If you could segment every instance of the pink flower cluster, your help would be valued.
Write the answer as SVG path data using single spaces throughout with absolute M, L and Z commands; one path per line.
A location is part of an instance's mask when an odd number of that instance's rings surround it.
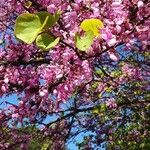
M 115 100 L 115 99 L 112 98 L 106 101 L 106 105 L 109 109 L 113 109 L 117 108 L 117 104 Z

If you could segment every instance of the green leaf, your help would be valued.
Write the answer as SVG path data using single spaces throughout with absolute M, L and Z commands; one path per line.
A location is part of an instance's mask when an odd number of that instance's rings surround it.
M 100 113 L 98 108 L 94 108 L 92 112 L 92 113 L 97 114 L 99 114 Z
M 61 15 L 61 11 L 57 11 L 54 15 L 55 22 L 57 22 L 59 19 Z
M 95 73 L 99 75 L 100 77 L 104 77 L 105 76 L 103 71 L 100 69 L 96 69 Z
M 98 98 L 102 98 L 102 93 L 99 93 L 98 96 Z
M 102 104 L 101 107 L 101 111 L 106 111 L 107 107 L 106 108 L 106 104 Z
M 30 44 L 35 40 L 39 33 L 41 33 L 43 29 L 46 29 L 52 27 L 58 20 L 60 16 L 60 12 L 58 12 L 54 15 L 51 15 L 50 13 L 43 11 L 35 14 L 27 13 L 25 13 L 19 16 L 16 21 L 15 28 L 15 32 L 14 32 L 17 38 L 28 44 Z
M 99 29 L 100 30 L 102 27 L 103 29 L 103 24 L 101 20 L 93 18 L 91 19 L 86 19 L 82 22 L 80 26 L 83 31 L 92 31 L 94 34 L 94 36 L 98 36 L 100 33 Z
M 92 113 L 97 114 L 99 114 L 105 111 L 106 111 L 107 107 L 106 108 L 106 104 L 102 104 L 97 106 L 92 110 Z
M 51 143 L 49 139 L 46 139 L 43 144 L 41 150 L 47 150 L 50 146 Z
M 100 82 L 95 82 L 92 84 L 92 88 L 96 89 L 98 87 L 99 83 Z
M 45 28 L 49 28 L 53 26 L 58 20 L 60 16 L 60 13 L 58 12 L 54 15 L 52 15 L 49 13 L 45 11 L 42 11 L 35 14 L 39 17 L 41 24 L 43 24 L 47 16 L 48 18 L 48 19 L 44 27 Z
M 93 42 L 94 36 L 93 32 L 91 31 L 87 31 L 84 36 L 80 38 L 78 34 L 76 34 L 75 39 L 75 43 L 77 48 L 82 51 L 87 51 L 85 50 L 89 49 Z
M 28 44 L 30 44 L 35 40 L 37 36 L 41 31 L 46 24 L 46 23 L 48 19 L 48 18 L 47 16 L 43 22 L 41 22 L 41 21 L 37 15 L 28 13 L 25 13 L 21 15 L 17 18 L 15 26 L 15 30 L 14 32 L 17 38 Z
M 113 77 L 119 77 L 121 75 L 121 71 L 119 70 L 116 70 L 112 71 L 110 75 Z
M 44 34 L 40 34 L 37 38 L 36 41 L 36 45 L 40 48 L 44 50 L 47 50 L 54 47 L 58 44 L 60 38 L 59 37 L 55 39 L 54 37 L 46 33 L 42 33 Z

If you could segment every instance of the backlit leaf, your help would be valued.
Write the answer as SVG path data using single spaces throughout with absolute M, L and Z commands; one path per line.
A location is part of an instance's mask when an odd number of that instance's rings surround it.
M 92 31 L 88 31 L 88 33 L 87 31 L 83 37 L 80 37 L 77 33 L 75 37 L 75 42 L 76 46 L 79 50 L 84 51 L 88 50 L 92 44 L 93 43 L 94 35 Z
M 101 20 L 92 18 L 93 19 L 86 19 L 82 22 L 80 26 L 83 31 L 92 31 L 94 34 L 94 36 L 98 36 L 100 33 L 100 31 L 99 31 L 102 27 L 103 29 L 103 24 Z
M 41 33 L 43 29 L 49 28 L 53 26 L 58 20 L 60 16 L 60 12 L 58 12 L 54 15 L 51 15 L 50 13 L 43 11 L 35 14 L 27 13 L 25 13 L 19 16 L 16 21 L 15 28 L 15 32 L 14 32 L 17 38 L 28 44 L 30 44 L 35 40 L 39 33 Z
M 45 25 L 48 19 L 48 16 L 42 23 L 41 21 L 37 15 L 28 13 L 25 13 L 21 15 L 17 18 L 15 26 L 15 30 L 14 32 L 17 38 L 23 41 L 28 44 L 30 44 L 35 40 L 37 36 L 41 31 Z
M 47 50 L 54 47 L 58 44 L 60 38 L 59 37 L 55 39 L 54 37 L 46 33 L 42 33 L 44 34 L 40 34 L 37 38 L 36 41 L 36 45 L 40 48 L 44 50 Z
M 50 147 L 51 141 L 47 139 L 46 139 L 43 144 L 41 150 L 46 150 Z
M 102 104 L 97 106 L 92 110 L 92 113 L 97 114 L 102 114 L 102 112 L 106 111 L 107 107 L 106 108 L 106 104 Z
M 54 15 L 52 15 L 49 13 L 45 11 L 42 11 L 35 14 L 39 17 L 39 18 L 41 22 L 41 24 L 43 24 L 47 16 L 48 18 L 48 19 L 44 27 L 45 28 L 49 28 L 53 26 L 58 20 L 60 16 L 60 13 L 58 12 Z

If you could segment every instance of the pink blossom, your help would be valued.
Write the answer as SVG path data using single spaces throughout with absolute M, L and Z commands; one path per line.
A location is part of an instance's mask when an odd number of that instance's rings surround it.
M 124 75 L 126 75 L 130 77 L 141 78 L 141 72 L 139 68 L 137 67 L 135 67 L 127 63 L 125 63 L 122 67 L 122 71 Z
M 138 1 L 137 5 L 139 8 L 144 6 L 144 5 L 143 1 L 139 0 L 141 1 Z
M 48 6 L 47 9 L 48 12 L 53 14 L 57 11 L 57 7 L 53 4 L 52 4 Z
M 39 91 L 39 95 L 42 97 L 48 94 L 48 90 L 44 89 L 42 89 Z
M 119 56 L 116 51 L 112 49 L 113 50 L 108 51 L 109 57 L 114 61 L 118 61 L 119 60 Z
M 117 108 L 117 103 L 116 103 L 114 98 L 112 98 L 106 101 L 106 106 L 111 109 L 113 109 Z
M 16 119 L 20 116 L 19 115 L 18 113 L 14 113 L 13 115 L 12 113 L 12 118 Z

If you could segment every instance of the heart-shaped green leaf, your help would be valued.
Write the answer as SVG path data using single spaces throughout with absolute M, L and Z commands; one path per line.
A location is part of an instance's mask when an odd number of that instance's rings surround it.
M 40 34 L 37 38 L 36 41 L 36 45 L 40 48 L 44 50 L 47 50 L 54 47 L 59 43 L 59 39 L 61 39 L 59 37 L 55 39 L 54 37 L 46 33 L 42 33 L 44 34 Z
M 21 15 L 17 18 L 15 26 L 15 30 L 14 32 L 17 38 L 23 41 L 28 44 L 30 44 L 35 40 L 37 36 L 41 31 L 45 25 L 48 20 L 48 16 L 42 23 L 41 21 L 37 15 L 28 13 L 25 13 Z
M 54 15 L 51 15 L 50 13 L 43 11 L 35 14 L 27 13 L 25 13 L 19 16 L 16 21 L 15 28 L 15 32 L 14 32 L 17 38 L 28 44 L 30 44 L 35 40 L 38 35 L 43 29 L 52 27 L 58 20 L 60 16 L 60 12 L 58 12 Z
M 76 33 L 75 39 L 75 43 L 77 48 L 82 51 L 87 51 L 85 50 L 89 49 L 93 42 L 94 37 L 94 33 L 91 31 L 87 31 L 83 37 L 81 37 L 77 34 Z
M 47 17 L 48 17 L 48 19 L 44 27 L 45 28 L 49 28 L 53 26 L 58 20 L 60 16 L 60 13 L 56 13 L 55 15 L 51 15 L 51 14 L 45 11 L 42 11 L 35 14 L 39 17 L 39 18 L 41 22 L 42 25 Z

